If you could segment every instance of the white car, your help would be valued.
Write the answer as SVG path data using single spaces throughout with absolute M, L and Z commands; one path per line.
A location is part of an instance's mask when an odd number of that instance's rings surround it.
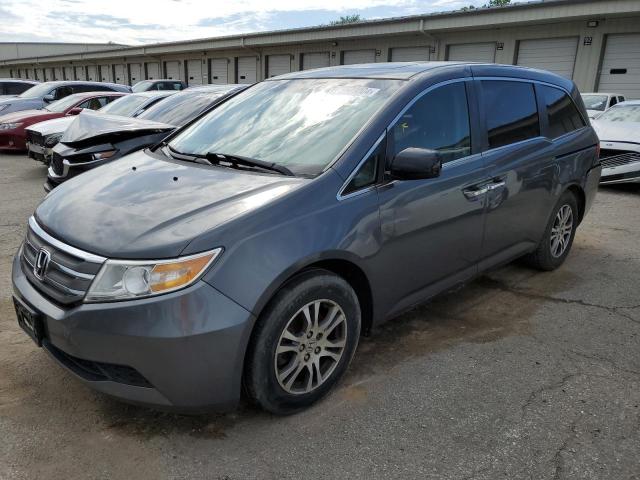
M 53 147 L 57 144 L 69 125 L 75 120 L 76 116 L 68 116 L 37 123 L 26 128 L 28 155 L 32 159 L 41 161 L 46 164 L 50 162 Z M 177 92 L 177 91 L 162 90 L 164 91 L 152 91 L 129 94 L 115 100 L 95 112 L 128 117 L 136 117 L 163 99 Z
M 611 107 L 621 102 L 625 101 L 624 95 L 615 93 L 582 93 L 581 96 L 586 107 L 589 118 L 593 119 Z
M 640 100 L 620 103 L 606 111 L 591 123 L 600 138 L 600 158 L 603 167 L 600 184 L 629 183 L 640 183 Z

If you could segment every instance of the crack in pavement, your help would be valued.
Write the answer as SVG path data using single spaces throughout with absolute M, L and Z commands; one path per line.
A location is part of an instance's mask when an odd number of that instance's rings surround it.
M 493 285 L 493 287 L 502 291 L 534 300 L 542 300 L 562 304 L 573 304 L 582 306 L 602 309 L 616 315 L 620 316 L 640 325 L 640 321 L 623 312 L 620 312 L 621 309 L 633 309 L 640 308 L 640 305 L 633 305 L 629 306 L 625 305 L 608 306 L 589 302 L 579 299 L 569 299 L 557 297 L 550 295 L 525 291 L 521 289 L 515 288 L 501 281 L 488 277 L 490 281 L 486 283 Z
M 556 451 L 553 458 L 554 467 L 555 467 L 553 480 L 560 480 L 563 474 L 564 470 L 564 462 L 563 455 L 567 450 L 571 441 L 576 438 L 577 434 L 576 427 L 577 422 L 573 421 L 569 427 L 571 434 L 567 436 Z

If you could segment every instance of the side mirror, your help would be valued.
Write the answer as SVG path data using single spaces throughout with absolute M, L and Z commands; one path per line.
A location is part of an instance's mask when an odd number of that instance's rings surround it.
M 47 103 L 51 103 L 51 102 L 55 101 L 55 98 L 53 94 L 49 93 L 43 97 L 43 101 Z
M 67 112 L 67 115 L 77 115 L 81 113 L 83 109 L 78 107 L 74 107 Z
M 391 175 L 396 179 L 405 180 L 425 179 L 438 177 L 441 174 L 442 162 L 439 152 L 430 149 L 414 148 L 406 148 L 398 153 L 393 159 L 391 163 L 390 170 Z

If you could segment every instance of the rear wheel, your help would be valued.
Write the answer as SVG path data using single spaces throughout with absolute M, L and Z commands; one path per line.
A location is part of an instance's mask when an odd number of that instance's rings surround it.
M 571 192 L 565 192 L 555 206 L 545 232 L 543 239 L 540 243 L 535 251 L 525 257 L 525 260 L 532 266 L 541 270 L 550 271 L 559 267 L 565 260 L 568 255 L 572 245 L 578 223 L 578 210 L 576 198 Z
M 248 352 L 244 381 L 248 395 L 264 409 L 277 414 L 290 414 L 308 407 L 328 393 L 344 374 L 352 358 L 358 343 L 360 332 L 360 308 L 356 294 L 345 280 L 327 271 L 319 270 L 306 273 L 291 281 L 278 292 L 258 321 Z

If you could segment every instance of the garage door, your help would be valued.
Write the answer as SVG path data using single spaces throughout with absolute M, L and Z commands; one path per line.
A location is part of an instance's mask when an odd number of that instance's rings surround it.
M 112 76 L 112 72 L 111 65 L 107 64 L 104 64 L 99 66 L 100 77 L 101 81 L 106 82 L 111 82 L 113 81 Z
M 158 62 L 148 62 L 150 63 L 146 63 L 146 79 L 157 79 L 161 78 L 160 73 L 160 66 Z
M 129 84 L 134 85 L 143 79 L 142 68 L 142 63 L 133 63 L 128 65 L 129 69 Z
M 87 67 L 87 80 L 92 81 L 99 81 L 100 79 L 98 72 L 98 69 L 96 65 L 91 65 Z
M 428 61 L 430 59 L 430 55 L 431 47 L 426 47 L 399 47 L 391 49 L 391 61 L 398 62 L 424 61 Z
M 237 72 L 238 74 L 237 79 L 237 83 L 255 83 L 257 78 L 257 61 L 256 57 L 238 57 L 237 62 Z
M 228 84 L 228 60 L 225 58 L 219 58 L 217 59 L 210 59 L 210 83 L 217 84 Z
M 448 60 L 453 61 L 466 61 L 492 63 L 495 61 L 495 54 L 496 46 L 494 42 L 489 42 L 487 43 L 472 43 L 466 44 L 450 45 L 448 51 Z
M 375 50 L 371 49 L 369 50 L 355 50 L 343 51 L 342 60 L 343 65 L 357 64 L 368 63 L 375 63 Z
M 115 83 L 123 84 L 127 85 L 127 81 L 126 66 L 122 64 L 116 64 L 114 66 L 115 80 L 114 78 Z
M 519 44 L 517 65 L 547 70 L 569 79 L 572 79 L 578 43 L 578 37 L 570 38 L 541 39 L 533 40 L 521 40 Z
M 86 80 L 86 70 L 84 66 L 76 66 L 75 69 L 75 75 L 77 80 Z M 47 80 L 51 79 L 48 71 L 47 70 L 46 75 Z
M 201 85 L 204 83 L 203 76 L 203 66 L 202 61 L 198 59 L 199 60 L 187 60 L 187 82 L 189 86 L 196 85 Z
M 329 52 L 316 52 L 312 53 L 306 53 L 302 54 L 302 69 L 305 70 L 317 68 L 321 68 L 330 66 L 330 57 Z
M 60 67 L 56 67 L 54 70 L 55 80 L 63 80 L 64 78 L 63 73 L 63 69 Z
M 65 80 L 75 80 L 74 70 L 73 67 L 64 67 L 63 70 Z
M 288 54 L 284 55 L 271 55 L 267 56 L 267 78 L 270 78 L 279 75 L 285 74 L 291 72 L 291 56 Z
M 627 99 L 640 99 L 640 34 L 619 34 L 617 35 L 609 35 L 607 39 L 598 87 L 598 91 L 604 92 L 619 93 L 625 95 Z
M 181 80 L 180 69 L 180 61 L 166 61 L 165 64 L 165 78 L 169 79 Z

